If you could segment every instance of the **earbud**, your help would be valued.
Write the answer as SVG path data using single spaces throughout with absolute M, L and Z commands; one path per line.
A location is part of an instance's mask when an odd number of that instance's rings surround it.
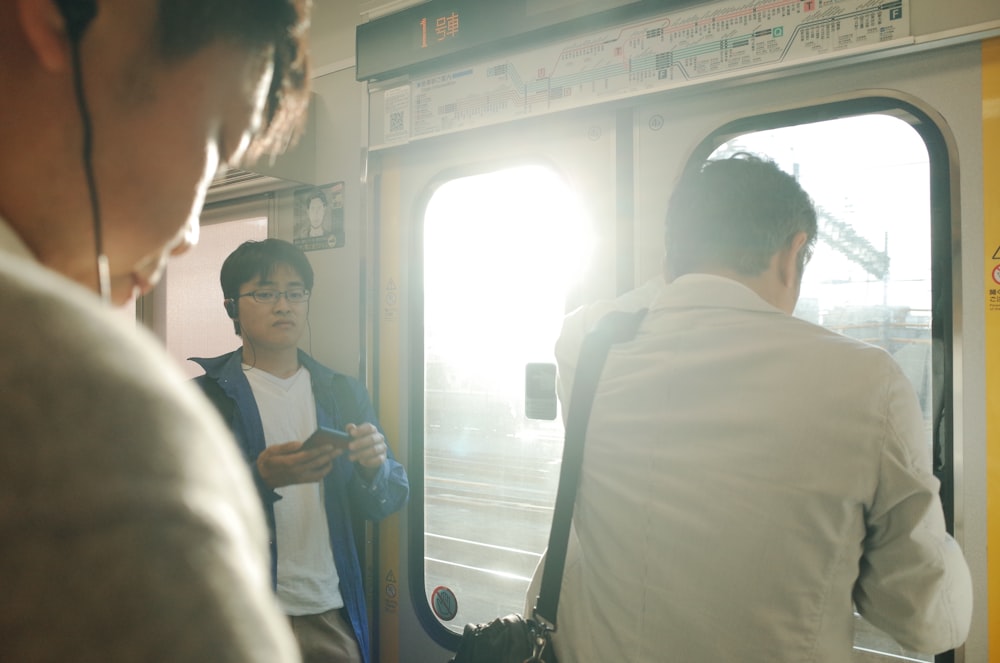
M 97 13 L 96 0 L 55 0 L 56 4 L 62 13 L 66 23 L 67 34 L 73 42 L 78 42 L 88 26 Z
M 238 318 L 238 310 L 236 301 L 233 299 L 225 299 L 224 302 L 224 306 L 227 313 L 230 318 L 234 320 Z

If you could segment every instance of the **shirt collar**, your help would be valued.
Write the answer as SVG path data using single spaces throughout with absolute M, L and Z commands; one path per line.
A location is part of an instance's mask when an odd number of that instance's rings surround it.
M 693 273 L 681 276 L 674 280 L 666 287 L 662 289 L 652 304 L 650 309 L 667 308 L 690 308 L 717 307 L 752 310 L 785 314 L 784 312 L 770 304 L 752 289 L 740 282 L 721 276 L 710 274 Z
M 35 256 L 21 238 L 9 224 L 0 216 L 0 251 L 35 261 Z

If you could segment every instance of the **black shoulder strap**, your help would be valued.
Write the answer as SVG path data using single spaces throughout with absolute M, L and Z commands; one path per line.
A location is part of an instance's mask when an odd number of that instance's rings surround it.
M 574 505 L 582 466 L 585 439 L 591 405 L 610 345 L 632 339 L 648 309 L 642 309 L 634 313 L 618 311 L 607 314 L 585 338 L 581 349 L 577 372 L 574 378 L 567 421 L 559 484 L 540 591 L 534 613 L 536 618 L 541 617 L 554 630 Z

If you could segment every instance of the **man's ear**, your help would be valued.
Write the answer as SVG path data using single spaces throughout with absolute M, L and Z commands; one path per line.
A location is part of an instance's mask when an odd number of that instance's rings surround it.
M 66 20 L 54 0 L 14 0 L 18 6 L 18 14 L 22 30 L 33 54 L 43 68 L 55 73 L 68 71 L 71 67 L 71 46 L 66 27 Z
M 778 262 L 778 276 L 783 286 L 788 287 L 793 286 L 797 288 L 801 278 L 799 260 L 799 256 L 808 239 L 807 234 L 801 231 L 794 235 L 788 245 L 779 251 L 777 256 Z

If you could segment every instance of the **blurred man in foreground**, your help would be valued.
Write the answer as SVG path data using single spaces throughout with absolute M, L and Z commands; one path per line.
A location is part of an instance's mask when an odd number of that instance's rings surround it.
M 250 477 L 220 419 L 151 337 L 121 322 L 97 295 L 120 305 L 154 285 L 169 254 L 183 251 L 197 238 L 197 219 L 206 188 L 218 169 L 286 143 L 306 96 L 305 32 L 308 20 L 305 0 L 8 0 L 0 5 L 0 211 L 0 303 L 11 315 L 0 331 L 0 587 L 0 661 L 57 661 L 298 661 L 296 646 L 269 589 L 266 530 Z

